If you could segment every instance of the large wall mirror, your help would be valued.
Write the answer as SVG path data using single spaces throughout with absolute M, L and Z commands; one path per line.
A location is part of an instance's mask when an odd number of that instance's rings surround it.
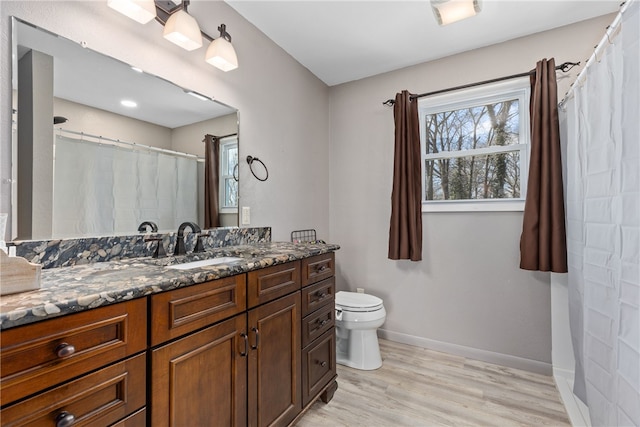
M 12 21 L 13 65 L 12 141 L 13 145 L 12 237 L 16 239 L 36 239 L 135 234 L 142 223 L 148 221 L 158 225 L 158 231 L 175 231 L 183 221 L 195 221 L 203 228 L 238 225 L 238 113 L 236 109 L 191 91 L 13 17 Z M 205 199 L 217 200 L 216 210 L 206 220 Z M 207 144 L 214 144 L 209 160 L 205 162 Z M 205 194 L 205 178 L 210 180 L 208 198 Z

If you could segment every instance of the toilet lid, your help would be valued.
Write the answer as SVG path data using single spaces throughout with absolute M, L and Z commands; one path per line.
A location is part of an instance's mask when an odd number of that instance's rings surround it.
M 358 310 L 367 309 L 367 311 L 372 311 L 381 307 L 382 307 L 383 301 L 379 298 L 375 296 L 362 293 L 340 291 L 336 293 L 335 300 L 336 304 L 347 310 L 351 309 L 354 310 Z

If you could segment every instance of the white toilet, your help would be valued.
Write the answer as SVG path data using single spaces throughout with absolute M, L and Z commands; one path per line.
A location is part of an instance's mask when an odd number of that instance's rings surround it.
M 385 322 L 386 314 L 382 299 L 369 294 L 340 291 L 335 295 L 336 324 L 336 357 L 337 363 L 361 370 L 372 370 L 380 368 L 382 364 L 377 335 L 377 329 Z

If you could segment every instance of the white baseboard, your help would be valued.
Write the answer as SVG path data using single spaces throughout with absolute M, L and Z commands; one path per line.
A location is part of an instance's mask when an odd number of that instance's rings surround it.
M 574 395 L 573 390 L 573 379 L 574 373 L 570 371 L 557 368 L 553 368 L 554 379 L 561 398 L 573 427 L 591 427 L 591 423 L 588 408 L 581 400 Z
M 525 370 L 536 373 L 551 376 L 553 372 L 551 363 L 547 363 L 515 356 L 478 349 L 455 344 L 438 341 L 387 330 L 383 329 L 378 329 L 378 333 L 379 337 L 392 341 L 415 346 L 448 353 L 486 362 L 518 369 Z

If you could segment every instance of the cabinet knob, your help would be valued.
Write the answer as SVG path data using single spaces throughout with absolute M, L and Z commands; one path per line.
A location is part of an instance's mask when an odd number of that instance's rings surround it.
M 327 362 L 325 361 L 318 361 L 318 363 L 322 368 L 323 366 L 323 368 L 327 366 Z
M 327 293 L 326 292 L 318 291 L 316 292 L 316 296 L 317 296 L 319 300 L 324 299 L 327 295 Z
M 320 273 L 324 272 L 327 268 L 327 266 L 326 265 L 322 265 L 320 266 L 315 270 L 319 273 Z
M 64 411 L 57 415 L 55 419 L 56 423 L 56 427 L 68 427 L 72 426 L 75 422 L 75 416 L 72 414 L 65 411 Z
M 63 342 L 56 347 L 55 350 L 56 355 L 60 358 L 65 358 L 70 356 L 75 353 L 75 347 L 72 345 L 65 342 Z

